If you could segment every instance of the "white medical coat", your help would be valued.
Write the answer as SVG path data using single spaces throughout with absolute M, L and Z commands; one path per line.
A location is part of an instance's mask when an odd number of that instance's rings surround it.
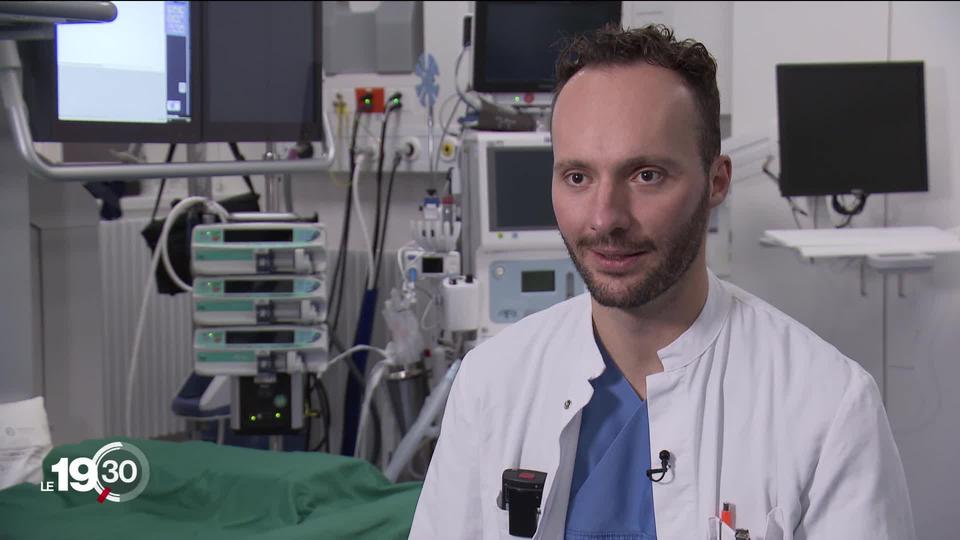
M 911 509 L 901 460 L 874 380 L 862 368 L 806 328 L 761 300 L 711 275 L 707 302 L 691 328 L 658 353 L 665 371 L 647 377 L 651 463 L 657 466 L 661 449 L 669 450 L 674 458 L 664 481 L 652 484 L 658 538 L 662 540 L 733 539 L 733 531 L 716 522 L 723 502 L 735 504 L 735 527 L 749 529 L 752 540 L 838 539 L 843 540 L 910 540 L 915 538 Z M 547 472 L 536 539 L 562 539 L 582 410 L 593 395 L 590 381 L 605 369 L 593 335 L 590 296 L 584 294 L 521 320 L 467 354 L 455 381 L 444 414 L 440 438 L 427 474 L 410 535 L 411 539 L 508 538 L 508 513 L 497 506 L 502 472 L 509 467 Z M 611 485 L 609 495 L 617 498 L 617 486 Z

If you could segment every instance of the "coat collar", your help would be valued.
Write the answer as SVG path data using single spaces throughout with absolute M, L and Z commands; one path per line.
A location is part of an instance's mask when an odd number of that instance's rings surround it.
M 601 375 L 606 368 L 594 337 L 592 317 L 592 305 L 590 293 L 586 292 L 573 299 L 575 319 L 571 341 L 567 342 L 572 361 L 565 366 L 568 383 L 561 426 L 566 425 L 587 403 L 592 396 L 593 388 L 589 381 Z M 693 324 L 674 341 L 657 352 L 666 372 L 680 369 L 699 359 L 715 340 L 728 320 L 733 297 L 721 280 L 708 270 L 709 283 L 707 300 L 701 312 Z
M 657 352 L 666 373 L 671 371 L 682 368 L 701 357 L 708 348 L 714 343 L 728 319 L 733 298 L 721 280 L 708 270 L 709 289 L 707 299 L 701 312 L 692 325 L 674 341 Z
M 708 294 L 703 309 L 690 327 L 671 343 L 657 352 L 666 372 L 681 368 L 699 358 L 716 339 L 728 319 L 733 297 L 721 281 L 713 272 L 708 270 Z M 575 299 L 577 303 L 576 346 L 579 353 L 570 372 L 574 380 L 592 380 L 603 373 L 605 366 L 595 340 L 592 318 L 592 304 L 589 292 L 585 292 Z

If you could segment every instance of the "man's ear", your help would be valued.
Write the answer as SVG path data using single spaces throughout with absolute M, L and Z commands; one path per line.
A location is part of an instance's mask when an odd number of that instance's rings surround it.
M 710 169 L 710 174 L 708 178 L 710 185 L 710 207 L 713 208 L 721 204 L 727 196 L 731 185 L 732 171 L 732 163 L 730 157 L 726 155 L 719 155 L 714 161 Z

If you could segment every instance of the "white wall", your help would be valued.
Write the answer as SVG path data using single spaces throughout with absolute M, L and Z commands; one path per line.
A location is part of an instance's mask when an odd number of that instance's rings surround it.
M 959 534 L 956 522 L 956 486 L 960 485 L 960 466 L 956 463 L 960 452 L 960 395 L 955 389 L 960 379 L 960 340 L 960 256 L 939 257 L 932 275 L 907 281 L 906 299 L 898 297 L 894 279 L 889 285 L 888 337 L 889 357 L 888 409 L 907 472 L 919 538 L 924 539 L 956 538 Z M 930 224 L 948 229 L 960 225 L 960 67 L 956 56 L 960 49 L 960 3 L 894 2 L 892 6 L 891 55 L 894 60 L 924 60 L 925 72 L 930 193 L 891 197 L 890 225 Z
M 70 443 L 105 435 L 105 401 L 91 396 L 104 397 L 105 381 L 103 334 L 104 330 L 100 254 L 98 235 L 99 217 L 96 204 L 81 184 L 50 182 L 31 177 L 29 186 L 30 200 L 30 221 L 38 236 L 35 254 L 39 271 L 32 274 L 38 289 L 34 308 L 42 313 L 34 330 L 42 339 L 39 354 L 34 354 L 41 364 L 34 367 L 42 374 L 42 389 L 54 444 Z
M 757 240 L 764 229 L 795 227 L 787 205 L 772 182 L 760 176 L 735 185 L 732 197 L 735 242 L 733 281 L 770 302 L 808 326 L 866 368 L 886 390 L 888 414 L 905 464 L 919 539 L 956 538 L 954 486 L 960 484 L 960 470 L 955 461 L 960 452 L 960 396 L 952 389 L 960 379 L 960 336 L 954 328 L 960 317 L 960 260 L 955 256 L 939 257 L 932 274 L 906 277 L 904 298 L 898 297 L 896 277 L 886 279 L 867 271 L 866 298 L 860 296 L 859 265 L 840 262 L 810 264 L 785 251 L 758 246 Z M 734 4 L 733 45 L 733 134 L 764 133 L 776 140 L 775 63 L 784 62 L 878 61 L 893 60 L 925 60 L 930 193 L 871 197 L 865 215 L 854 220 L 855 227 L 883 225 L 885 201 L 889 226 L 930 224 L 948 229 L 960 225 L 960 198 L 955 194 L 960 177 L 957 141 L 950 137 L 960 130 L 960 66 L 955 59 L 960 43 L 955 29 L 960 21 L 960 7 L 957 3 L 819 2 L 768 3 L 739 1 Z
M 25 170 L 18 158 L 8 129 L 1 129 L 0 134 L 0 177 L 0 300 L 0 377 L 0 404 L 27 399 L 35 396 L 35 371 L 33 365 L 33 350 L 31 284 L 32 279 L 30 249 L 31 243 L 28 204 L 27 178 Z M 0 125 L 7 126 L 6 113 L 0 112 Z

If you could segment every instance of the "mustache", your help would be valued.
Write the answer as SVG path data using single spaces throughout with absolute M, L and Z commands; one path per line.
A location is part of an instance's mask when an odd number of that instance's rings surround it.
M 583 249 L 607 249 L 619 251 L 638 252 L 648 252 L 656 250 L 656 245 L 649 239 L 632 240 L 607 236 L 602 236 L 593 238 L 587 237 L 578 239 L 576 243 L 577 247 Z

